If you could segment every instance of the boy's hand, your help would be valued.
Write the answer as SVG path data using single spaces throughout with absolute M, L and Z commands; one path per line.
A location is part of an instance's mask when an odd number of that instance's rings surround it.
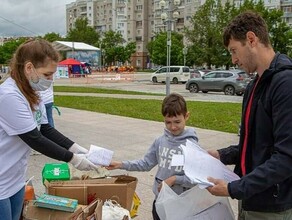
M 172 186 L 174 185 L 176 178 L 176 176 L 172 176 L 168 178 L 164 180 L 163 180 L 167 185 L 171 187 Z M 158 191 L 159 193 L 162 187 L 162 183 L 160 183 L 158 187 Z
M 112 161 L 109 166 L 105 167 L 108 171 L 109 170 L 120 169 L 122 165 L 122 162 L 118 161 Z

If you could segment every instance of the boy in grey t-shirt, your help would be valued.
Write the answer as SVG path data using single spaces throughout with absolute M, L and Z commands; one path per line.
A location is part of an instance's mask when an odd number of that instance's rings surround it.
M 153 203 L 152 214 L 154 220 L 159 220 L 155 207 L 155 201 L 161 188 L 161 182 L 164 181 L 178 194 L 180 194 L 186 190 L 194 186 L 189 179 L 185 176 L 182 166 L 171 166 L 172 154 L 182 154 L 182 150 L 179 146 L 186 143 L 186 139 L 194 142 L 198 142 L 198 138 L 194 129 L 192 128 L 185 128 L 187 120 L 189 119 L 189 113 L 187 110 L 186 102 L 182 96 L 173 92 L 163 100 L 162 107 L 162 114 L 164 117 L 164 121 L 165 125 L 164 134 L 156 139 L 150 147 L 143 159 L 128 161 L 112 161 L 107 169 L 111 170 L 116 169 L 123 169 L 129 171 L 149 171 L 157 165 L 158 165 L 158 170 L 155 176 L 153 187 L 153 191 L 155 195 L 155 199 Z

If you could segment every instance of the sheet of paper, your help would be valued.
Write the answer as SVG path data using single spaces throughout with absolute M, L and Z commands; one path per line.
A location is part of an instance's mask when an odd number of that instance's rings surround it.
M 113 154 L 114 152 L 110 150 L 98 146 L 92 145 L 91 144 L 89 151 L 87 155 L 87 159 L 91 161 L 93 163 L 97 165 L 106 166 L 108 166 L 112 160 Z
M 184 164 L 184 156 L 180 154 L 175 154 L 172 156 L 171 165 L 172 166 L 183 166 Z
M 198 183 L 201 188 L 205 188 L 214 185 L 206 179 L 209 177 L 217 178 L 219 179 L 223 179 L 228 182 L 230 182 L 239 179 L 237 175 L 230 170 L 220 161 L 208 154 L 208 152 L 200 147 L 199 145 L 189 141 L 187 141 L 185 146 L 181 145 L 182 150 L 183 148 L 184 160 L 184 171 L 187 176 L 196 183 Z

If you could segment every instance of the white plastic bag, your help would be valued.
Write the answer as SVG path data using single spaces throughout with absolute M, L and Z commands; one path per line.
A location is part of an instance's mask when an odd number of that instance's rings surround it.
M 208 209 L 218 203 L 224 204 L 219 206 L 221 207 L 216 206 L 217 211 L 222 208 L 222 212 L 224 211 L 226 218 L 222 218 L 225 220 L 235 220 L 234 215 L 227 197 L 217 197 L 213 196 L 205 189 L 201 189 L 197 186 L 194 187 L 178 195 L 164 182 L 162 182 L 162 187 L 160 192 L 156 201 L 156 210 L 161 220 L 168 220 L 189 219 L 197 214 L 201 214 L 202 216 L 204 211 L 208 211 L 209 218 L 204 219 L 212 220 L 212 210 Z M 213 219 L 220 220 L 218 217 Z M 216 217 L 216 212 L 214 216 Z
M 114 200 L 106 200 L 103 205 L 102 210 L 102 220 L 123 220 L 125 216 L 128 217 L 128 220 L 131 220 L 130 214 L 128 210 L 122 207 Z

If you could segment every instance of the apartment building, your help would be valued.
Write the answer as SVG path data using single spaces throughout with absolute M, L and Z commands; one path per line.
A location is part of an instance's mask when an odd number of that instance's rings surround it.
M 94 27 L 99 32 L 105 32 L 111 30 L 120 32 L 126 42 L 135 41 L 137 46 L 136 53 L 132 55 L 132 65 L 139 68 L 146 68 L 151 66 L 150 61 L 146 47 L 148 43 L 158 32 L 166 30 L 166 23 L 161 20 L 161 13 L 163 12 L 159 6 L 159 0 L 76 0 L 76 1 L 66 5 L 66 17 L 67 25 L 66 30 L 69 31 L 69 29 L 74 27 L 74 24 L 77 18 L 87 17 L 90 26 Z M 185 17 L 184 16 L 184 6 L 185 0 L 182 0 L 180 5 L 177 9 L 179 12 L 179 17 L 176 22 L 172 22 L 172 30 L 179 31 L 183 30 Z M 163 11 L 168 12 L 174 6 L 167 4 Z M 187 0 L 188 2 L 192 0 Z
M 204 4 L 206 0 L 180 0 L 179 6 L 174 6 L 174 0 L 167 0 L 164 9 L 162 10 L 159 4 L 161 0 L 76 0 L 76 1 L 66 5 L 66 11 L 67 31 L 74 26 L 74 23 L 77 18 L 87 17 L 90 26 L 94 27 L 99 32 L 105 32 L 111 30 L 120 32 L 126 42 L 135 41 L 137 46 L 136 53 L 132 55 L 132 65 L 139 68 L 147 68 L 151 67 L 151 64 L 146 47 L 149 41 L 153 39 L 157 33 L 167 30 L 167 23 L 161 19 L 161 14 L 166 12 L 169 17 L 165 20 L 171 23 L 171 30 L 181 32 L 185 26 L 187 27 L 191 25 L 190 21 L 193 14 L 195 14 L 199 7 Z M 272 9 L 277 8 L 284 11 L 283 19 L 292 27 L 292 0 L 264 0 L 265 6 Z M 244 0 L 234 0 L 235 5 L 240 6 Z M 178 18 L 174 20 L 172 15 L 174 11 L 178 12 Z

